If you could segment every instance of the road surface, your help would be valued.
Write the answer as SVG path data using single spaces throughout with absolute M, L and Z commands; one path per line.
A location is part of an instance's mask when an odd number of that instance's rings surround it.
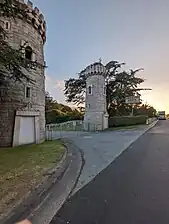
M 59 211 L 55 216 L 51 222 L 51 224 L 64 224 L 68 223 L 73 224 L 169 224 L 169 121 L 159 121 L 157 125 L 142 136 L 126 150 L 105 169 L 88 184 L 70 198 Z
M 72 132 L 68 131 L 60 132 L 57 131 L 52 133 L 53 138 L 57 138 L 61 136 L 63 138 L 67 138 L 73 140 L 73 142 L 81 151 L 83 155 L 85 162 L 84 166 L 77 184 L 76 187 L 72 193 L 73 194 L 82 188 L 92 180 L 99 173 L 103 170 L 113 161 L 125 150 L 129 147 L 129 145 L 137 139 L 145 132 L 148 127 L 147 125 L 141 125 L 134 128 L 128 129 L 110 131 L 98 132 Z

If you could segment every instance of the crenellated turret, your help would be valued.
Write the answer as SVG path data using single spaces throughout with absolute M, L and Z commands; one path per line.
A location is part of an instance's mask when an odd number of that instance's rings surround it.
M 37 31 L 38 31 L 42 38 L 44 43 L 45 43 L 46 39 L 46 22 L 44 18 L 44 16 L 40 11 L 38 7 L 34 7 L 32 2 L 28 0 L 28 1 L 26 4 L 24 0 L 15 0 L 14 3 L 16 2 L 18 3 L 19 1 L 20 5 L 20 8 L 25 10 L 27 12 L 27 16 L 26 19 L 29 24 L 31 23 Z M 19 15 L 20 19 L 21 19 L 24 17 L 21 15 Z

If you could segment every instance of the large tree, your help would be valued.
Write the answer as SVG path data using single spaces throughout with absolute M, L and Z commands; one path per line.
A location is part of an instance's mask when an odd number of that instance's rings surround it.
M 147 104 L 136 105 L 134 108 L 134 114 L 137 115 L 145 115 L 149 117 L 153 117 L 157 115 L 157 113 L 156 109 L 152 106 L 146 103 Z
M 58 102 L 54 100 L 52 96 L 51 96 L 49 92 L 45 92 L 45 111 L 47 112 L 53 109 L 54 108 L 54 104 L 55 104 Z
M 144 69 L 141 69 L 131 70 L 127 71 L 123 70 L 123 67 L 124 63 L 120 63 L 116 61 L 111 61 L 104 66 L 107 68 L 108 72 L 106 79 L 107 93 L 107 108 L 110 116 L 111 115 L 118 115 L 130 113 L 128 112 L 131 111 L 131 107 L 125 104 L 125 99 L 127 96 L 131 96 L 135 94 L 139 94 L 138 88 L 139 85 L 144 82 L 144 78 L 136 77 L 136 73 Z M 85 103 L 86 78 L 84 74 L 83 71 L 79 73 L 79 77 L 77 79 L 73 78 L 69 78 L 71 79 L 65 81 L 65 88 L 64 92 L 67 100 L 67 102 L 71 102 L 77 105 Z
M 19 80 L 17 81 L 22 81 L 23 79 L 27 79 L 28 81 L 32 81 L 29 77 L 24 74 L 26 74 L 24 70 L 24 69 L 28 70 L 33 68 L 36 69 L 36 67 L 44 67 L 44 65 L 40 65 L 39 63 L 29 61 L 23 58 L 23 48 L 26 46 L 21 46 L 20 49 L 13 49 L 8 43 L 8 33 L 4 30 L 3 21 L 2 17 L 7 17 L 12 19 L 14 20 L 20 15 L 21 15 L 23 20 L 27 18 L 27 14 L 29 10 L 28 8 L 21 7 L 21 5 L 19 1 L 13 0 L 0 0 L 0 85 L 3 85 L 7 83 L 9 79 L 14 81 Z

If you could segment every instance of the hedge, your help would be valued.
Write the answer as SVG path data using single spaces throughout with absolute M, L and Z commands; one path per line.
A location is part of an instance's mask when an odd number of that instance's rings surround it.
M 50 111 L 52 112 L 47 112 L 46 115 L 46 124 L 57 123 L 61 123 L 74 120 L 83 120 L 83 116 L 78 115 L 74 116 L 76 115 L 73 116 L 69 115 L 62 116 L 64 115 L 56 115 L 56 112 L 54 111 Z
M 109 120 L 109 127 L 112 127 L 127 126 L 141 124 L 146 124 L 146 122 L 147 116 L 143 115 L 139 115 L 141 116 L 122 116 L 110 117 Z

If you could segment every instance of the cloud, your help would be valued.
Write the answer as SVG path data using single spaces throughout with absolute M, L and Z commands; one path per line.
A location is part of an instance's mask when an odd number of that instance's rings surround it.
M 45 79 L 46 91 L 48 91 L 53 98 L 59 102 L 64 103 L 65 103 L 64 88 L 64 80 L 58 80 L 51 76 L 47 74 L 46 73 Z
M 65 84 L 64 80 L 58 80 L 53 77 L 50 75 L 46 74 L 45 77 L 45 83 L 46 91 L 48 91 L 53 98 L 59 103 L 62 103 L 67 105 L 73 108 L 77 107 L 75 105 L 71 103 L 67 103 L 66 100 L 65 96 L 64 95 L 64 88 Z

